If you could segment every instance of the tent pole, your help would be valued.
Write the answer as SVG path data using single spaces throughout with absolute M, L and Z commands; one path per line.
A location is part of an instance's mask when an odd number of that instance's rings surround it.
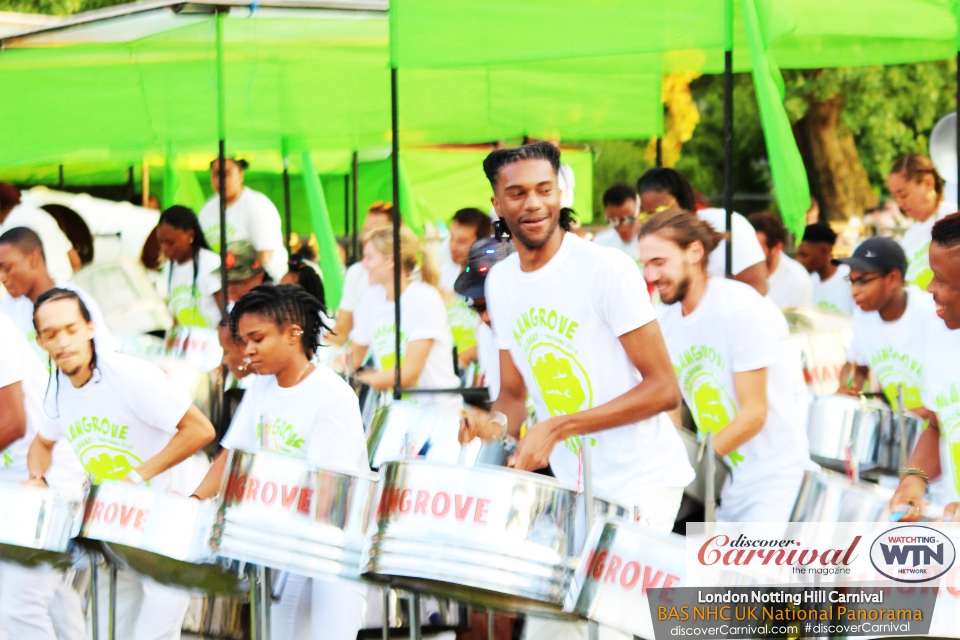
M 65 183 L 64 180 L 64 167 L 61 163 L 59 166 L 59 171 L 58 190 L 63 191 Z
M 655 165 L 658 169 L 663 166 L 662 150 L 662 136 L 658 136 L 656 139 L 656 153 Z
M 401 223 L 400 204 L 398 102 L 398 69 L 391 67 L 391 110 L 392 144 L 391 163 L 393 204 L 392 208 L 393 230 L 394 291 L 395 341 L 395 366 L 394 399 L 401 399 L 401 318 L 400 293 L 401 275 L 400 228 Z
M 727 240 L 725 244 L 725 273 L 728 278 L 732 277 L 733 234 L 732 229 L 733 197 L 732 172 L 733 99 L 732 56 L 732 49 L 733 7 L 732 0 L 725 0 L 725 42 L 723 83 L 724 93 L 724 105 L 723 138 L 724 145 L 723 204 L 725 211 L 725 221 L 727 236 Z
M 350 214 L 351 210 L 350 208 L 351 182 L 349 174 L 344 174 L 344 225 L 344 236 L 347 237 L 350 233 Z M 349 252 L 346 258 L 350 259 Z
M 361 258 L 358 240 L 358 153 L 354 150 L 352 158 L 352 234 L 351 253 L 353 261 L 357 261 Z
M 283 162 L 283 188 L 284 202 L 285 244 L 288 254 L 291 248 L 290 244 L 291 234 L 291 199 L 289 169 L 289 157 L 284 151 Z
M 957 102 L 957 117 L 958 125 L 956 129 L 957 170 L 957 176 L 958 202 L 960 202 L 960 42 L 958 42 L 957 65 L 957 88 L 956 92 Z M 960 30 L 960 15 L 958 15 L 958 30 Z M 957 38 L 960 39 L 960 33 Z M 960 11 L 960 6 L 957 10 Z
M 225 101 L 224 52 L 224 20 L 229 10 L 218 10 L 216 17 L 216 55 L 218 134 L 218 169 L 220 257 L 221 263 L 220 273 L 221 277 L 220 303 L 222 316 L 226 318 L 228 300 L 227 253 L 226 216 L 227 204 L 226 200 Z M 219 437 L 223 436 L 228 428 L 226 400 L 225 394 L 227 381 L 226 369 L 223 365 L 219 393 L 219 404 L 221 411 L 219 429 Z

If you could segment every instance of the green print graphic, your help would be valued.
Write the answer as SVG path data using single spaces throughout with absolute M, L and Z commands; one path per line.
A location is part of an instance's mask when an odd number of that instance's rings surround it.
M 476 328 L 478 320 L 476 314 L 468 307 L 465 299 L 458 295 L 447 307 L 447 317 L 455 345 L 459 353 L 476 346 Z
M 375 328 L 373 338 L 373 347 L 374 353 L 379 362 L 379 367 L 381 371 L 389 370 L 394 368 L 396 364 L 395 333 L 395 326 L 392 322 L 390 325 L 384 325 Z M 408 343 L 408 333 L 401 331 L 400 339 L 401 343 L 400 348 L 400 366 L 402 367 L 404 362 Z
M 266 450 L 302 459 L 306 457 L 306 453 L 303 449 L 305 440 L 297 431 L 292 424 L 282 419 L 261 418 L 261 423 L 256 425 L 256 436 L 258 441 L 262 442 L 261 435 L 261 424 L 267 425 L 268 438 Z
M 178 285 L 171 291 L 169 306 L 174 310 L 175 322 L 178 326 L 208 328 L 212 325 L 203 315 L 200 309 L 200 293 L 195 287 L 187 285 Z
M 566 415 L 586 410 L 592 406 L 592 391 L 586 372 L 573 355 L 550 343 L 539 343 L 532 348 L 528 356 L 532 372 L 542 399 L 551 416 Z
M 88 454 L 84 464 L 85 469 L 94 477 L 94 484 L 99 484 L 106 480 L 122 480 L 135 468 L 142 463 L 139 459 L 128 454 L 115 454 L 105 451 L 95 456 Z
M 935 399 L 935 410 L 938 420 L 941 437 L 946 445 L 948 454 L 948 468 L 943 471 L 951 475 L 956 488 L 960 493 L 960 383 L 953 383 L 937 395 Z
M 727 426 L 738 414 L 737 406 L 732 397 L 721 381 L 725 367 L 725 358 L 721 353 L 710 347 L 704 346 L 693 346 L 681 353 L 674 365 L 684 398 L 688 404 L 699 432 L 704 433 L 717 433 Z M 737 451 L 733 451 L 728 456 L 735 467 L 746 458 Z
M 897 408 L 898 398 L 898 385 L 904 385 L 904 409 L 912 409 L 922 406 L 920 387 L 922 372 L 922 364 L 908 355 L 891 348 L 883 348 L 875 351 L 869 357 L 870 367 L 880 384 L 884 394 L 892 407 Z
M 219 253 L 220 249 L 220 226 L 218 222 L 208 227 L 204 232 L 204 236 L 211 250 L 216 253 Z M 226 231 L 226 239 L 228 244 L 233 241 L 233 239 L 236 233 L 236 228 L 227 222 Z
M 930 243 L 928 241 L 923 247 L 919 249 L 909 258 L 906 279 L 907 283 L 913 284 L 925 292 L 933 278 L 933 273 L 929 265 L 929 259 L 928 255 Z
M 132 453 L 132 447 L 127 441 L 129 426 L 120 425 L 108 419 L 94 416 L 85 416 L 73 422 L 64 435 L 74 449 L 81 463 L 87 472 L 93 476 L 94 484 L 98 484 L 105 480 L 122 480 L 132 470 L 142 464 L 143 460 Z
M 11 451 L 8 449 L 0 453 L 0 466 L 5 468 L 10 466 L 13 462 L 13 457 Z
M 842 311 L 835 305 L 827 301 L 819 301 L 816 306 L 819 309 L 836 313 L 842 313 Z

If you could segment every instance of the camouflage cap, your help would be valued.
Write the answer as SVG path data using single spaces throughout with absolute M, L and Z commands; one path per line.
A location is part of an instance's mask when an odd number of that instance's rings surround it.
M 244 280 L 264 271 L 263 267 L 258 257 L 258 253 L 248 241 L 236 241 L 228 244 L 225 262 L 227 270 L 227 279 L 232 282 Z

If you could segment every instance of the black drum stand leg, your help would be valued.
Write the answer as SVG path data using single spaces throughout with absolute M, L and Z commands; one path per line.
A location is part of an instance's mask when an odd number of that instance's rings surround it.
M 390 587 L 384 587 L 381 589 L 382 595 L 382 627 L 381 636 L 382 640 L 389 640 L 390 614 Z
M 109 565 L 109 600 L 108 623 L 108 640 L 116 640 L 116 617 L 117 595 L 118 567 L 115 563 L 108 561 Z
M 99 613 L 98 590 L 98 558 L 96 553 L 89 553 L 91 573 L 89 592 L 91 619 L 91 628 L 93 640 L 100 640 L 99 633 Z
M 420 618 L 420 596 L 416 593 L 411 593 L 409 600 L 409 616 L 410 640 L 422 640 Z
M 252 640 L 270 640 L 270 624 L 269 611 L 271 591 L 269 585 L 269 573 L 267 568 L 248 564 L 248 570 L 250 589 L 251 629 Z
M 493 609 L 487 609 L 487 640 L 496 640 L 495 623 L 495 615 Z

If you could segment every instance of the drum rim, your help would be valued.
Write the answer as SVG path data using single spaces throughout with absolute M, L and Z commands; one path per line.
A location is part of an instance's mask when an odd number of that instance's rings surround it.
M 481 472 L 487 475 L 500 476 L 510 476 L 544 485 L 552 489 L 558 489 L 576 494 L 575 489 L 563 485 L 557 478 L 497 465 L 480 463 L 467 467 L 453 463 L 447 463 L 429 460 L 416 459 L 410 460 L 383 461 L 379 469 L 383 470 L 386 465 L 407 466 L 425 468 L 430 467 L 470 472 Z

